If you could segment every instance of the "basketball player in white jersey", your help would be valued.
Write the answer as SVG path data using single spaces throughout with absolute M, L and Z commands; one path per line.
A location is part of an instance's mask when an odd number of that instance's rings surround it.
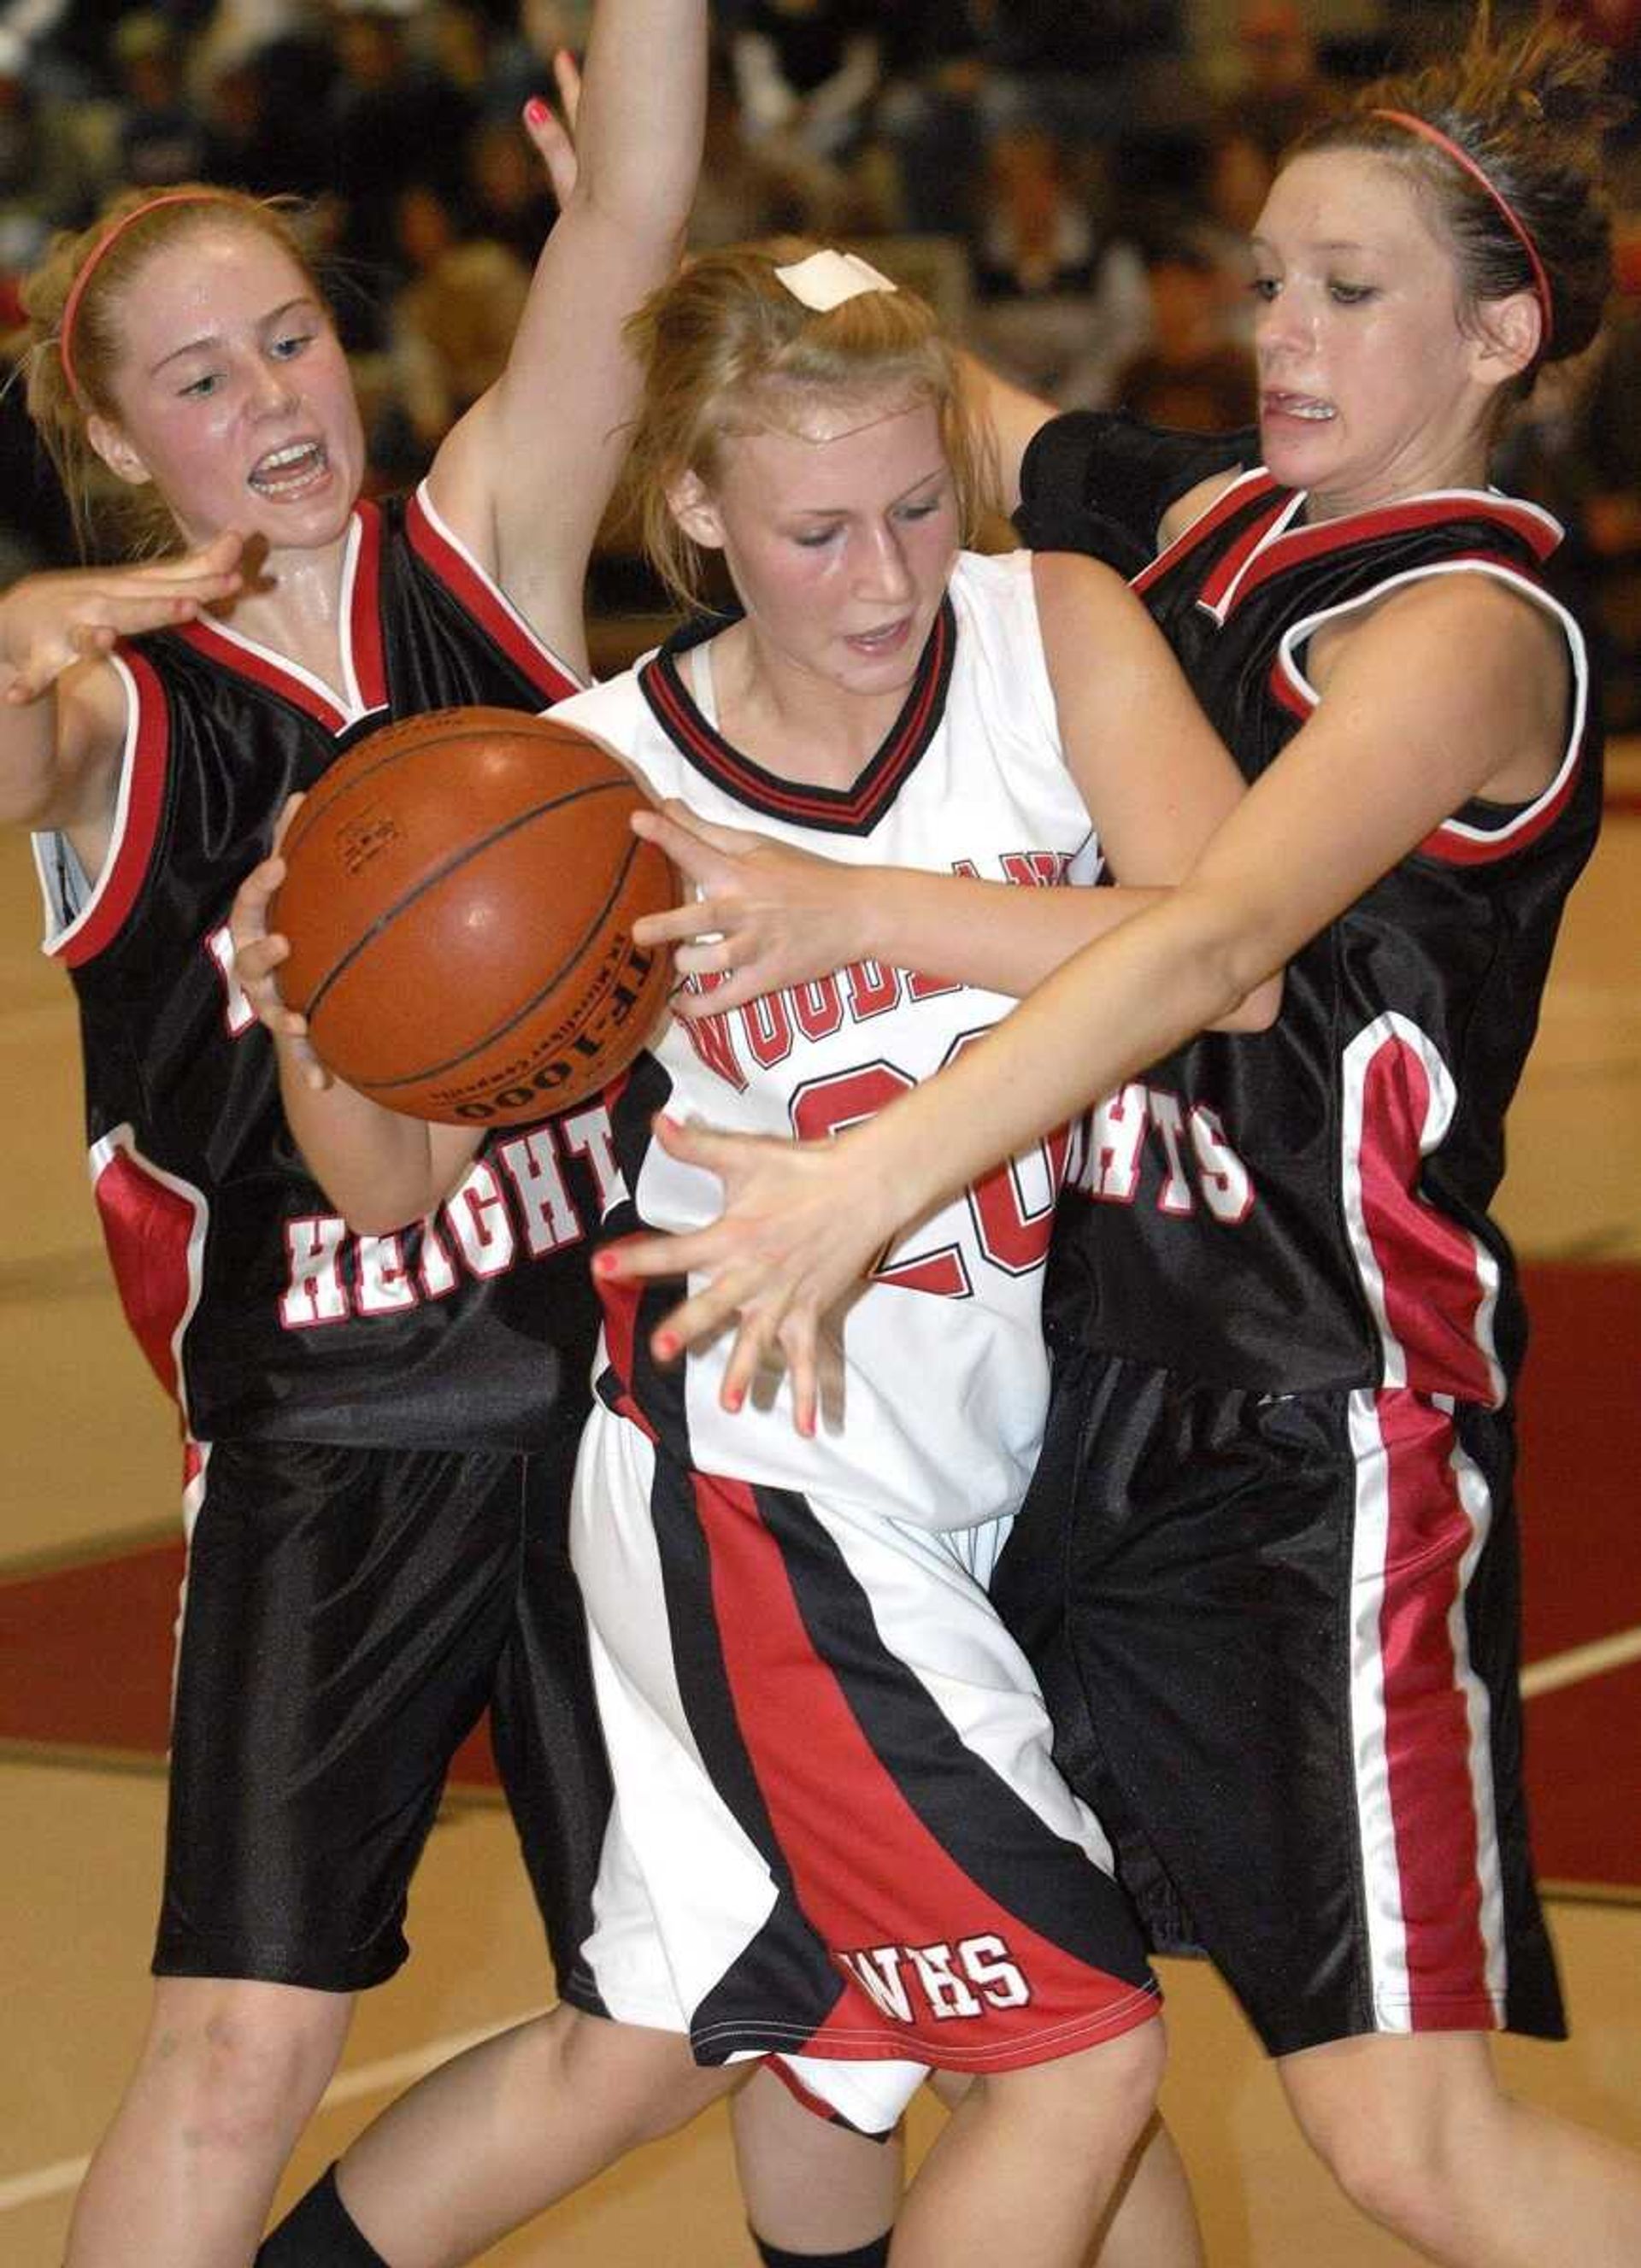
M 1075 2263 L 1150 2122 L 1160 2058 L 1154 1989 L 1108 1875 L 1104 1836 L 1053 1771 L 1041 1697 L 976 1581 L 1031 1470 L 1046 1384 L 1037 1300 L 1065 1142 L 1050 1137 L 967 1193 L 887 1258 L 851 1317 L 844 1425 L 794 1435 L 784 1390 L 733 1422 L 722 1409 L 720 1358 L 659 1366 L 635 1302 L 609 1301 L 597 1405 L 580 1461 L 574 1529 L 617 1793 L 588 1941 L 557 2011 L 475 2057 L 504 2058 L 541 2088 L 534 2203 L 545 2204 L 601 2163 L 584 2105 L 617 2088 L 675 2121 L 754 2059 L 775 2059 L 800 2097 L 871 2132 L 888 2130 L 927 2065 L 977 2078 L 909 2196 L 893 2251 L 901 2263 Z M 652 301 L 637 326 L 647 384 L 637 450 L 653 552 L 694 594 L 688 562 L 721 549 L 741 603 L 562 712 L 601 736 L 649 785 L 854 859 L 982 875 L 996 958 L 984 988 L 867 963 L 725 1017 L 676 1023 L 637 1064 L 614 1109 L 623 1189 L 607 1226 L 681 1226 L 714 1209 L 711 1182 L 677 1173 L 651 1132 L 657 1109 L 729 1111 L 748 1125 L 820 1132 L 867 1115 L 961 1052 L 1027 983 L 1123 911 L 1122 892 L 1069 887 L 1106 854 L 1126 882 L 1166 888 L 1235 801 L 1235 777 L 1137 601 L 1092 564 L 960 553 L 981 482 L 954 363 L 922 304 L 841 256 L 789 245 L 704 257 Z M 525 2176 L 462 2102 L 458 2065 L 386 2117 L 343 2169 L 355 2221 L 392 2268 L 430 2268 L 467 2257 L 517 2218 Z M 240 974 L 278 1038 L 289 1110 L 309 1162 L 357 1227 L 381 1229 L 422 1213 L 463 1172 L 474 1137 L 393 1116 L 324 1079 L 276 991 L 283 944 L 263 932 L 277 858 L 247 882 L 235 917 Z

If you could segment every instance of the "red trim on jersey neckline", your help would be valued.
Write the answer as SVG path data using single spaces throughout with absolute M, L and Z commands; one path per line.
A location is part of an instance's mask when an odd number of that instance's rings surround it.
M 348 707 L 333 688 L 271 649 L 206 616 L 180 626 L 175 634 L 219 667 L 282 697 L 335 736 L 387 706 L 388 698 L 379 607 L 383 516 L 375 503 L 362 499 L 355 507 L 344 575 L 342 660 L 345 682 L 357 693 L 357 706 Z
M 1142 595 L 1164 573 L 1171 571 L 1240 511 L 1274 498 L 1279 499 L 1277 509 L 1281 510 L 1293 492 L 1281 489 L 1271 475 L 1261 467 L 1240 475 L 1203 513 L 1200 516 L 1131 579 L 1131 587 Z M 1262 519 L 1262 528 L 1269 523 Z
M 1345 546 L 1463 519 L 1491 521 L 1520 539 L 1541 563 L 1558 549 L 1564 532 L 1549 514 L 1518 500 L 1478 490 L 1436 492 L 1320 522 L 1277 527 L 1283 512 L 1301 492 L 1280 488 L 1262 467 L 1235 481 L 1210 508 L 1133 578 L 1130 586 L 1141 595 L 1193 554 L 1205 540 L 1248 506 L 1267 506 L 1210 570 L 1197 595 L 1198 602 L 1223 620 L 1255 590 L 1282 571 Z
M 406 503 L 404 526 L 412 550 L 539 692 L 546 707 L 583 688 L 580 681 L 510 606 L 502 593 L 438 519 L 432 504 L 419 487 Z
M 673 638 L 639 671 L 639 688 L 662 729 L 689 763 L 748 807 L 774 818 L 832 832 L 871 833 L 930 744 L 943 720 L 957 637 L 955 612 L 949 593 L 944 598 L 917 665 L 911 688 L 889 732 L 850 788 L 807 787 L 780 778 L 743 755 L 705 718 L 686 687 L 678 666 L 680 642 Z
M 105 870 L 85 915 L 50 951 L 68 968 L 81 968 L 102 952 L 120 932 L 136 904 L 149 873 L 163 813 L 169 764 L 169 715 L 163 683 L 151 663 L 132 647 L 121 646 L 119 658 L 131 676 L 136 712 L 130 726 L 131 747 L 125 784 L 125 806 Z
M 1492 522 L 1521 539 L 1539 563 L 1553 554 L 1562 540 L 1560 531 L 1542 513 L 1508 499 L 1467 493 L 1416 498 L 1374 510 L 1281 531 L 1271 537 L 1259 555 L 1246 561 L 1223 611 L 1227 617 L 1255 590 L 1281 571 L 1350 546 L 1464 519 Z M 1207 585 L 1201 597 L 1207 603 Z

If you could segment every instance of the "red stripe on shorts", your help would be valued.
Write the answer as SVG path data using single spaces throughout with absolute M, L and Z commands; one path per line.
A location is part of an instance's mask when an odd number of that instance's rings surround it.
M 818 2032 L 788 2051 L 840 2058 L 892 2055 L 959 2069 L 1008 2069 L 1045 2061 L 1130 2029 L 1157 2013 L 1157 1996 L 1077 1960 L 992 1900 L 932 1836 L 866 1738 L 834 1670 L 812 1644 L 778 1543 L 765 1525 L 749 1484 L 697 1474 L 692 1477 L 697 1514 L 710 1555 L 715 1617 L 740 1731 L 800 1907 L 847 1981 L 845 1992 Z M 994 1957 L 963 1948 L 997 1946 L 996 1981 L 989 1992 L 965 1964 Z M 937 1955 L 934 1988 L 911 1948 Z M 875 1994 L 858 1980 L 863 1961 L 879 1981 Z M 1024 1980 L 1023 1996 L 1008 2006 L 1013 1974 Z M 882 2004 L 899 1996 L 907 2003 L 904 2017 Z M 955 1980 L 948 1986 L 938 1969 L 947 1957 Z
M 1488 2028 L 1496 2023 L 1482 1912 L 1483 1843 L 1475 1774 L 1488 1766 L 1484 1749 L 1478 1759 L 1464 1682 L 1468 1667 L 1454 1650 L 1454 1607 L 1461 1622 L 1465 1556 L 1477 1544 L 1476 1524 L 1459 1490 L 1451 1417 L 1411 1392 L 1392 1389 L 1374 1397 L 1386 1462 L 1387 1521 L 1380 1616 L 1385 1746 L 1405 1942 L 1409 2014 L 1412 2029 Z

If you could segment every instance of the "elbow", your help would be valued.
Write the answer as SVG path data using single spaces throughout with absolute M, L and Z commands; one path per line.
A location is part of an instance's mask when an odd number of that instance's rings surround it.
M 1239 907 L 1225 902 L 1218 892 L 1198 891 L 1185 884 L 1176 894 L 1177 910 L 1186 920 L 1203 1017 L 1197 1027 L 1251 1034 L 1271 1028 L 1279 1016 L 1284 995 L 1284 972 L 1258 935 L 1251 932 Z
M 1280 1014 L 1284 994 L 1284 977 L 1281 971 L 1253 986 L 1232 1014 L 1224 1020 L 1222 1027 L 1237 1033 L 1257 1033 L 1271 1029 Z

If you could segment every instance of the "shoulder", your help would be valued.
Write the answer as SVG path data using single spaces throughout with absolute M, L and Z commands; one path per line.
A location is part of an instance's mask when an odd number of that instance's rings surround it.
M 1165 547 L 1189 530 L 1242 476 L 1236 468 L 1218 471 L 1194 484 L 1164 512 L 1159 525 L 1159 547 Z
M 1410 580 L 1359 610 L 1321 626 L 1311 646 L 1306 670 L 1321 703 L 1318 720 L 1335 716 L 1349 737 L 1363 731 L 1421 762 L 1452 752 L 1467 752 L 1484 766 L 1471 780 L 1471 792 L 1506 803 L 1538 797 L 1581 737 L 1586 681 L 1575 625 L 1553 601 L 1538 602 L 1525 584 L 1461 567 Z
M 1164 518 L 1190 492 L 1215 477 L 1227 481 L 1257 460 L 1257 444 L 1252 431 L 1209 436 L 1152 426 L 1122 411 L 1069 412 L 1043 424 L 1032 442 L 1022 466 L 1019 526 L 1024 540 L 1036 547 L 1083 550 L 1105 560 L 1125 577 L 1137 572 L 1155 554 Z
M 1023 640 L 1036 647 L 1042 642 L 1046 591 L 1049 605 L 1075 606 L 1078 595 L 1107 581 L 1123 586 L 1111 572 L 1085 556 L 1018 550 L 991 555 L 960 554 L 949 588 L 961 639 L 973 641 L 982 648 L 1012 647 Z
M 1311 644 L 1308 668 L 1319 692 L 1324 691 L 1346 655 L 1369 653 L 1383 667 L 1404 659 L 1439 668 L 1443 678 L 1453 678 L 1454 656 L 1462 656 L 1465 677 L 1474 682 L 1484 677 L 1519 687 L 1563 674 L 1576 624 L 1542 587 L 1490 562 L 1461 555 L 1394 577 L 1359 604 L 1321 625 Z

